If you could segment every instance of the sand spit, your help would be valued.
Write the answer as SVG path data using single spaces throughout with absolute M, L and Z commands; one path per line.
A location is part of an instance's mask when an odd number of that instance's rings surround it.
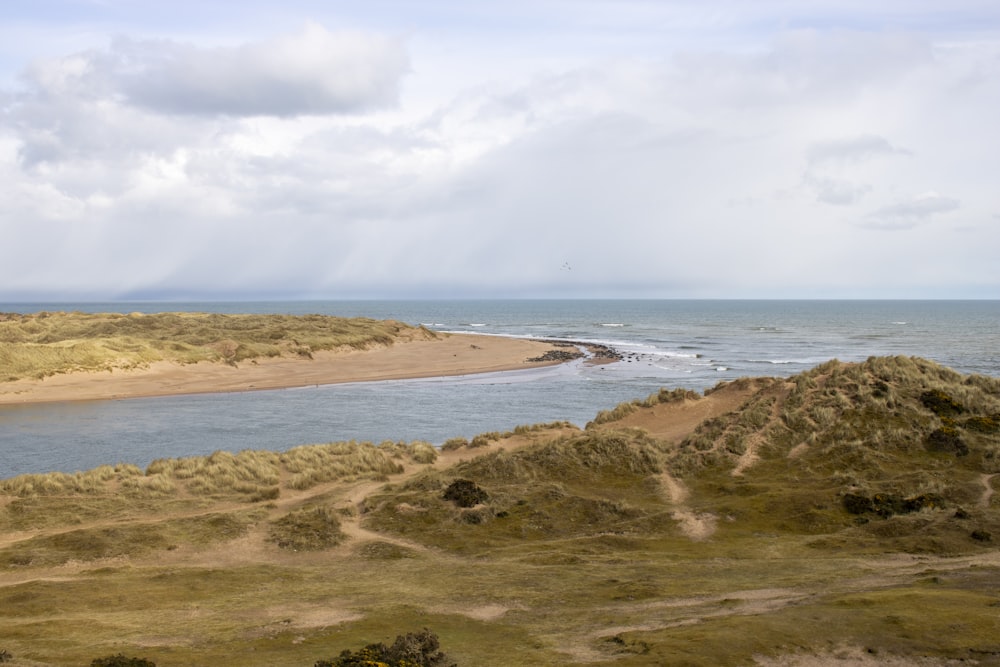
M 556 353 L 567 350 L 557 342 L 464 334 L 449 334 L 426 340 L 405 340 L 389 346 L 363 350 L 316 352 L 312 358 L 265 358 L 241 362 L 237 365 L 204 362 L 186 365 L 158 361 L 142 369 L 67 373 L 44 378 L 0 383 L 0 404 L 114 399 L 200 393 L 248 391 L 353 382 L 419 378 L 517 370 L 556 364 L 566 360 Z M 528 361 L 545 357 L 546 361 Z

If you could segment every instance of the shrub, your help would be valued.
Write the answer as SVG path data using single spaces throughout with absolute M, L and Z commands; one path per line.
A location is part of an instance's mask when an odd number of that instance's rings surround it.
M 440 651 L 440 644 L 437 636 L 425 628 L 422 632 L 399 635 L 391 646 L 387 646 L 383 643 L 371 644 L 355 652 L 346 649 L 336 658 L 331 661 L 325 660 L 316 661 L 314 667 L 408 667 L 458 667 L 453 663 L 449 663 L 446 655 Z
M 967 430 L 988 434 L 1000 432 L 1000 419 L 996 416 L 974 416 L 967 419 L 963 425 Z
M 877 493 L 871 497 L 847 492 L 842 499 L 842 505 L 848 513 L 857 515 L 869 513 L 874 513 L 884 518 L 899 514 L 906 514 L 928 509 L 940 508 L 944 506 L 944 500 L 940 495 L 932 493 L 926 493 L 908 498 L 895 494 L 883 493 Z
M 119 654 L 103 658 L 94 659 L 91 663 L 91 667 L 156 667 L 155 663 L 143 658 L 127 657 L 119 653 Z
M 920 400 L 923 405 L 939 416 L 951 416 L 964 412 L 963 406 L 956 402 L 953 398 L 943 391 L 936 389 L 927 391 L 921 394 Z
M 446 500 L 453 501 L 458 507 L 467 508 L 473 507 L 478 504 L 486 501 L 490 498 L 487 493 L 472 481 L 463 479 L 459 479 L 451 483 L 446 489 L 442 497 Z
M 930 433 L 927 439 L 927 449 L 933 452 L 952 453 L 958 456 L 965 456 L 970 452 L 968 447 L 954 427 L 946 425 Z

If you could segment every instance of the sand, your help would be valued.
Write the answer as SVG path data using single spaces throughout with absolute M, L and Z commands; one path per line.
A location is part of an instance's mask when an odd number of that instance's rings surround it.
M 489 372 L 518 370 L 555 364 L 559 362 L 527 362 L 552 350 L 564 349 L 543 341 L 465 334 L 450 334 L 431 340 L 410 340 L 372 349 L 315 353 L 312 359 L 302 358 L 261 359 L 241 362 L 236 367 L 220 363 L 177 364 L 160 361 L 142 369 L 60 374 L 39 380 L 22 380 L 0 383 L 0 404 L 116 399 L 185 394 L 248 391 L 352 382 L 462 375 Z

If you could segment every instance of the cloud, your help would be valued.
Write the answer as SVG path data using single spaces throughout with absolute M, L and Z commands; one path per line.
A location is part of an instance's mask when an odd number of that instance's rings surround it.
M 886 138 L 873 134 L 864 134 L 855 137 L 811 143 L 806 150 L 806 171 L 803 179 L 806 185 L 814 190 L 817 201 L 825 204 L 844 206 L 855 204 L 875 189 L 872 184 L 856 182 L 859 177 L 877 175 L 875 170 L 862 168 L 879 158 L 913 155 L 909 150 L 895 147 Z
M 814 143 L 807 150 L 806 156 L 810 165 L 820 165 L 826 163 L 855 163 L 881 156 L 907 156 L 912 155 L 911 151 L 895 147 L 885 138 L 874 135 L 864 135 L 853 138 L 841 140 Z
M 787 105 L 842 104 L 877 86 L 895 84 L 908 74 L 933 62 L 931 44 L 925 39 L 914 35 L 842 30 L 825 30 L 803 29 L 780 32 L 764 50 L 753 53 L 715 52 L 710 53 L 689 51 L 675 55 L 673 62 L 680 75 L 681 91 L 691 95 L 689 103 L 700 106 L 709 104 L 723 108 L 764 109 Z
M 816 191 L 816 197 L 817 201 L 828 204 L 840 206 L 850 205 L 858 202 L 867 194 L 873 190 L 872 186 L 865 184 L 856 184 L 848 181 L 826 178 L 816 178 L 807 176 L 807 181 Z
M 308 24 L 301 32 L 233 47 L 205 48 L 173 41 L 117 39 L 107 48 L 86 50 L 65 57 L 37 60 L 24 69 L 22 90 L 5 92 L 0 109 L 0 123 L 18 139 L 18 160 L 27 168 L 49 165 L 48 175 L 59 188 L 85 189 L 103 175 L 103 184 L 91 187 L 117 193 L 123 180 L 155 156 L 171 161 L 178 150 L 194 153 L 209 146 L 216 151 L 241 130 L 237 124 L 244 118 L 276 117 L 291 120 L 304 116 L 344 117 L 395 104 L 403 75 L 409 70 L 408 57 L 400 40 L 373 34 L 330 32 L 318 24 Z
M 346 33 L 334 34 L 315 24 L 309 24 L 302 33 L 233 48 L 204 49 L 174 44 L 125 43 L 117 48 L 118 53 L 127 55 L 126 66 L 119 72 L 122 91 L 131 102 L 156 111 L 186 114 L 223 114 L 237 116 L 269 115 L 280 116 L 351 113 L 392 105 L 397 101 L 400 80 L 410 67 L 401 41 L 383 36 Z
M 909 200 L 884 207 L 871 212 L 861 226 L 869 229 L 888 230 L 901 230 L 910 229 L 936 215 L 953 211 L 960 207 L 960 202 L 955 199 L 943 196 L 931 191 L 919 195 Z
M 81 100 L 103 99 L 132 105 L 163 114 L 291 117 L 295 116 L 354 113 L 396 104 L 401 80 L 409 69 L 408 57 L 400 39 L 364 33 L 332 33 L 312 22 L 299 33 L 233 47 L 208 48 L 167 40 L 135 40 L 118 37 L 107 50 L 93 50 L 54 60 L 34 64 L 26 74 L 26 80 L 38 98 L 77 96 Z
M 577 34 L 554 22 L 532 36 L 492 21 L 458 31 L 452 24 L 414 28 L 405 41 L 375 34 L 334 33 L 316 24 L 272 38 L 271 25 L 255 27 L 256 38 L 202 37 L 195 46 L 164 30 L 133 30 L 131 38 L 94 37 L 95 48 L 74 45 L 70 55 L 33 61 L 19 88 L 0 93 L 0 179 L 0 285 L 4 292 L 61 294 L 72 287 L 96 295 L 284 294 L 321 297 L 462 296 L 724 296 L 873 290 L 920 258 L 952 256 L 955 276 L 995 274 L 996 225 L 981 225 L 962 238 L 933 223 L 961 207 L 962 223 L 995 214 L 989 110 L 997 98 L 996 47 L 942 48 L 938 37 L 930 59 L 930 37 L 832 29 L 740 34 L 712 28 L 674 43 L 645 20 L 637 35 L 595 22 Z M 922 233 L 897 235 L 892 253 L 863 229 L 907 229 L 918 226 Z M 976 86 L 956 86 L 970 70 L 985 73 Z M 593 3 L 629 24 L 619 5 Z M 941 193 L 907 198 L 932 182 Z M 865 252 L 864 270 L 843 270 Z M 537 6 L 522 4 L 526 26 Z M 656 14 L 661 4 L 637 3 Z

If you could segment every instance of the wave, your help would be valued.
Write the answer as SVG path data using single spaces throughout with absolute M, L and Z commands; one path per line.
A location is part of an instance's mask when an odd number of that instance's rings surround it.
M 823 359 L 810 359 L 750 359 L 744 360 L 748 363 L 755 364 L 784 365 L 792 365 L 811 366 L 822 363 Z
M 702 358 L 702 354 L 695 352 L 686 352 L 661 348 L 656 345 L 618 339 L 609 339 L 578 337 L 571 337 L 572 339 L 582 343 L 608 346 L 623 354 L 631 354 L 641 356 L 674 358 L 681 359 L 695 359 Z
M 603 327 L 616 328 L 627 327 L 631 325 L 623 323 L 595 323 L 594 326 Z

